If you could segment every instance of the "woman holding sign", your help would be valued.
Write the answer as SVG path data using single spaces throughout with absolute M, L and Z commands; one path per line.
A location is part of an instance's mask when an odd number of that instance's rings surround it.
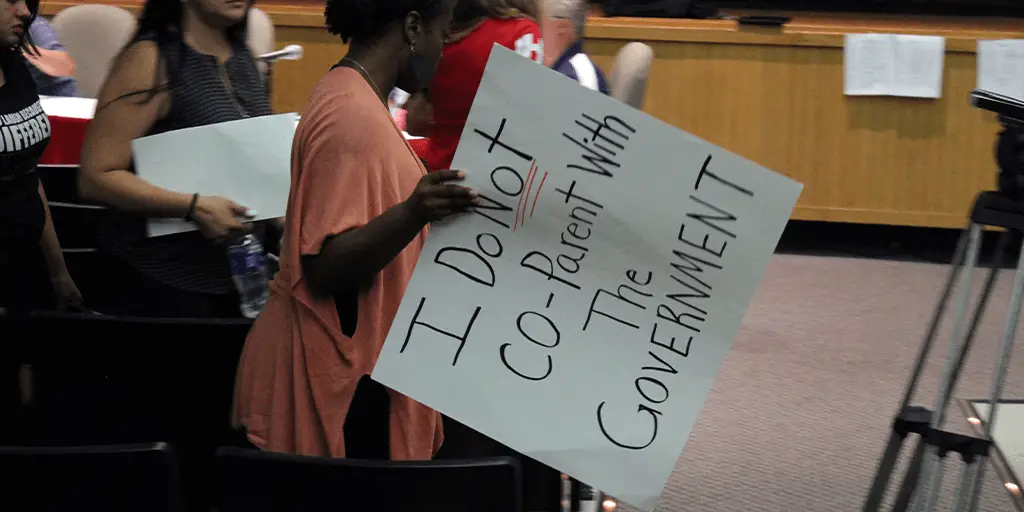
M 391 118 L 386 95 L 395 87 L 418 91 L 431 80 L 453 12 L 454 0 L 327 0 L 326 17 L 328 30 L 350 45 L 348 53 L 316 86 L 305 109 L 293 143 L 292 177 L 280 271 L 272 283 L 270 300 L 250 333 L 240 361 L 235 396 L 235 422 L 257 448 L 288 453 L 371 459 L 430 459 L 443 441 L 439 413 L 369 379 L 424 244 L 428 223 L 466 210 L 477 202 L 475 192 L 455 184 L 463 174 L 448 170 L 428 175 Z

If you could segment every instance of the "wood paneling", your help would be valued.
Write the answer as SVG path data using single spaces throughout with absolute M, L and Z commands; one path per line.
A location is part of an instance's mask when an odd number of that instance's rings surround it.
M 657 56 L 649 81 L 645 110 L 664 121 L 806 184 L 794 215 L 796 219 L 962 228 L 974 193 L 994 186 L 996 169 L 993 159 L 993 136 L 999 128 L 992 115 L 971 107 L 967 99 L 975 83 L 975 55 L 955 52 L 947 54 L 942 100 L 894 98 L 843 97 L 842 48 L 777 45 L 688 43 L 649 41 Z M 601 66 L 607 70 L 622 41 L 599 39 L 588 42 L 588 49 Z
M 994 115 L 972 108 L 967 99 L 976 82 L 976 40 L 1024 37 L 1019 20 L 798 13 L 784 29 L 738 27 L 733 21 L 614 18 L 593 17 L 588 24 L 587 50 L 605 70 L 610 70 L 615 52 L 630 40 L 644 41 L 655 49 L 655 61 L 650 76 L 645 111 L 666 122 L 805 183 L 794 219 L 962 228 L 972 199 L 978 191 L 994 187 L 996 170 L 993 158 L 994 136 L 999 128 Z M 943 35 L 948 40 L 941 100 L 874 97 L 847 97 L 843 95 L 842 35 L 851 32 L 886 32 Z M 323 29 L 323 2 L 258 2 L 276 21 L 278 44 L 302 44 L 307 51 L 304 61 L 278 63 L 274 73 L 274 107 L 279 111 L 300 111 L 316 82 L 346 51 L 342 43 Z M 74 2 L 47 1 L 43 10 L 48 13 Z
M 311 91 L 324 74 L 345 55 L 346 47 L 339 38 L 330 34 L 324 28 L 314 29 L 303 27 L 290 27 L 286 26 L 277 28 L 276 34 L 279 45 L 298 44 L 304 47 L 304 59 L 297 61 L 280 61 L 275 64 L 273 72 L 273 108 L 279 112 L 300 112 L 305 104 Z

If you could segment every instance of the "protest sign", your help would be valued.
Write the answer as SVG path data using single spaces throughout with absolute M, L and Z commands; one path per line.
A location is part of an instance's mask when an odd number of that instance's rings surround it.
M 455 167 L 467 171 L 466 184 L 478 190 L 484 202 L 474 211 L 433 227 L 373 374 L 375 379 L 523 453 L 636 506 L 652 511 L 683 447 L 794 206 L 802 185 L 644 114 L 501 47 L 494 47 L 455 158 Z

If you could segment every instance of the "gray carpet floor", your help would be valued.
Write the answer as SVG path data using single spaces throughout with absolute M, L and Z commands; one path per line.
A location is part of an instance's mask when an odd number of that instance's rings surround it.
M 771 263 L 663 496 L 659 510 L 697 512 L 812 512 L 859 511 L 866 495 L 915 356 L 948 271 L 947 265 L 848 258 L 778 255 Z M 1012 278 L 1012 271 L 1003 271 L 954 398 L 987 396 Z M 951 322 L 947 322 L 918 392 L 918 401 L 930 407 L 937 392 Z M 1014 510 L 1006 492 L 989 466 L 986 475 L 979 511 L 991 512 Z M 1024 399 L 1024 339 L 1019 335 L 1004 398 Z M 938 510 L 950 510 L 960 466 L 950 461 Z M 966 423 L 957 407 L 949 409 L 950 427 L 966 432 Z M 974 280 L 978 289 L 984 274 L 979 270 Z

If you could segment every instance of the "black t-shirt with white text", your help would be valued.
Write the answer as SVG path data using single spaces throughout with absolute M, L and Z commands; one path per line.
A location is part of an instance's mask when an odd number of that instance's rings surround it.
M 41 106 L 34 82 L 23 57 L 8 50 L 0 50 L 0 60 L 6 81 L 0 88 L 0 239 L 9 243 L 18 242 L 38 242 L 45 222 L 45 215 L 38 191 L 39 183 L 36 168 L 49 142 L 51 129 L 48 118 Z

